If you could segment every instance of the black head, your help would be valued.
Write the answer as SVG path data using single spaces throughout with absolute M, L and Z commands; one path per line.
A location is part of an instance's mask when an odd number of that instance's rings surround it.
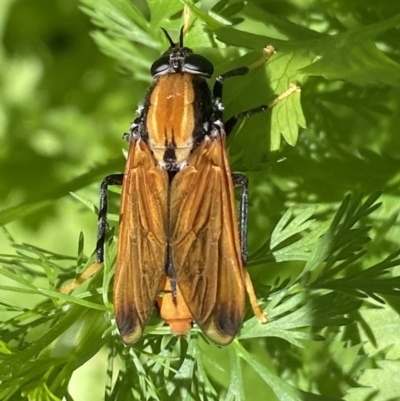
M 157 60 L 152 64 L 150 71 L 153 76 L 158 76 L 166 74 L 187 72 L 191 74 L 200 75 L 207 77 L 211 77 L 214 69 L 212 64 L 209 60 L 202 56 L 197 54 L 194 54 L 192 50 L 183 46 L 183 28 L 181 29 L 179 43 L 174 43 L 166 30 L 162 28 L 170 44 L 170 48 Z

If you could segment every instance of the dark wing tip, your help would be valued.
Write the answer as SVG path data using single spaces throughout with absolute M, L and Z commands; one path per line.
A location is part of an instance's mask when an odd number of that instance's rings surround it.
M 133 309 L 128 309 L 130 310 L 125 309 L 116 313 L 116 321 L 119 332 L 125 344 L 131 344 L 137 341 L 141 337 L 142 333 L 142 328 L 138 322 L 137 315 Z
M 218 308 L 211 314 L 209 324 L 201 327 L 206 337 L 213 342 L 219 345 L 228 345 L 234 338 L 237 334 L 243 322 L 243 314 L 239 308 L 229 308 L 226 306 L 220 304 Z

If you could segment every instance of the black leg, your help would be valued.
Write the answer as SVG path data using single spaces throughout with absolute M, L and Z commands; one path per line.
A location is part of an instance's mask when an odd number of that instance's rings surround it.
M 228 119 L 224 124 L 225 132 L 227 136 L 231 133 L 238 120 L 249 117 L 256 114 L 263 112 L 271 108 L 284 99 L 290 95 L 295 92 L 300 92 L 300 88 L 296 83 L 291 83 L 288 89 L 267 104 L 258 106 L 258 107 L 248 110 L 242 112 Z
M 225 72 L 227 73 L 222 74 L 216 78 L 213 89 L 213 94 L 214 98 L 217 103 L 221 101 L 223 89 L 223 83 L 226 78 L 229 78 L 235 76 L 244 75 L 248 73 L 249 69 L 248 67 L 240 67 L 235 69 Z
M 217 109 L 221 111 L 221 115 L 217 117 L 222 118 L 222 112 L 223 108 L 220 106 L 222 99 L 223 87 L 223 83 L 225 79 L 230 77 L 243 75 L 247 74 L 250 70 L 257 67 L 262 64 L 275 52 L 273 46 L 268 46 L 264 49 L 264 53 L 262 57 L 254 63 L 249 66 L 240 67 L 229 71 L 217 77 L 213 89 L 213 95 L 215 104 Z M 241 113 L 237 115 L 230 118 L 224 125 L 226 136 L 230 133 L 239 119 L 247 117 L 264 111 L 269 107 L 265 105 L 262 105 L 258 107 Z
M 267 105 L 262 105 L 255 108 L 248 110 L 245 111 L 233 116 L 227 120 L 224 124 L 225 132 L 227 136 L 231 133 L 238 120 L 252 116 L 252 115 L 260 113 L 265 111 L 270 107 Z
M 98 271 L 104 261 L 104 247 L 107 224 L 108 191 L 108 185 L 122 185 L 124 174 L 114 174 L 106 177 L 102 182 L 100 192 L 100 205 L 98 217 L 98 229 L 96 249 L 96 262 L 89 267 L 76 279 L 71 283 L 60 288 L 59 291 L 63 293 L 68 293 L 76 288 L 88 278 Z
M 240 67 L 227 72 L 216 78 L 213 90 L 214 101 L 217 109 L 221 110 L 221 116 L 217 116 L 221 119 L 222 113 L 222 107 L 220 107 L 222 96 L 224 79 L 235 76 L 247 74 L 250 70 L 255 68 L 264 63 L 275 53 L 275 49 L 271 46 L 266 46 L 262 57 L 248 67 Z M 224 123 L 225 133 L 228 136 L 232 131 L 238 120 L 249 117 L 253 115 L 267 110 L 294 91 L 299 90 L 297 86 L 293 85 L 296 89 L 291 86 L 291 87 L 276 99 L 269 103 L 240 113 L 232 117 Z
M 113 174 L 106 177 L 102 182 L 100 190 L 100 205 L 98 217 L 98 229 L 96 249 L 96 261 L 99 263 L 103 263 L 104 259 L 104 248 L 105 236 L 107 225 L 108 194 L 108 185 L 122 185 L 124 174 Z
M 240 235 L 241 249 L 242 259 L 245 266 L 247 262 L 247 239 L 248 217 L 248 180 L 246 176 L 237 173 L 233 173 L 232 178 L 234 185 L 241 185 L 241 196 L 239 212 L 239 221 Z

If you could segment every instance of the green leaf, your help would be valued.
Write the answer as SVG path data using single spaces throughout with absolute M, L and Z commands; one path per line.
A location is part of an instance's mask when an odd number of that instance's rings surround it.
M 241 369 L 239 353 L 237 353 L 235 347 L 229 347 L 230 364 L 231 368 L 231 377 L 228 390 L 226 394 L 225 401 L 233 401 L 237 400 L 237 401 L 245 399 L 243 378 L 242 367 Z
M 172 0 L 167 2 L 167 3 L 162 0 L 149 0 L 148 5 L 150 10 L 151 26 L 155 31 L 159 31 L 160 35 L 163 35 L 160 29 L 161 26 L 166 29 L 170 29 L 177 26 L 177 21 L 172 20 L 171 16 L 172 17 L 179 12 L 182 11 L 182 2 L 179 0 Z M 177 28 L 180 29 L 180 27 Z
M 363 401 L 368 399 L 372 399 L 375 401 L 381 401 L 396 400 L 400 398 L 400 385 L 397 379 L 400 374 L 400 360 L 387 360 L 378 362 L 378 369 L 366 369 L 359 379 L 359 387 L 353 388 L 349 390 L 347 395 L 343 398 L 347 401 Z
M 193 384 L 192 379 L 194 375 L 195 367 L 197 357 L 197 348 L 196 341 L 197 340 L 193 339 L 189 342 L 188 346 L 185 359 L 174 377 L 174 381 L 167 384 L 167 390 L 168 394 L 175 394 L 175 398 L 179 394 L 179 399 L 185 401 L 192 399 L 191 394 L 193 390 Z
M 375 42 L 377 36 L 388 30 L 396 27 L 400 22 L 400 14 L 390 19 L 364 27 L 356 28 L 333 35 L 320 35 L 316 38 L 305 37 L 304 40 L 299 40 L 293 35 L 292 40 L 285 41 L 244 32 L 235 31 L 229 27 L 218 30 L 218 38 L 227 44 L 254 49 L 272 45 L 292 58 L 297 60 L 297 75 L 318 75 L 330 80 L 345 80 L 360 85 L 384 84 L 398 86 L 400 82 L 400 66 L 377 49 Z
M 278 151 L 281 147 L 281 143 L 280 139 L 281 135 L 290 146 L 295 146 L 297 142 L 299 133 L 299 127 L 306 128 L 306 123 L 300 102 L 300 93 L 296 92 L 283 101 L 282 101 L 273 108 L 271 126 L 271 151 Z
M 272 256 L 278 262 L 295 260 L 299 261 L 301 260 L 308 261 L 312 252 L 312 250 L 320 239 L 326 232 L 329 226 L 329 220 L 322 224 L 320 223 L 317 228 L 314 228 L 315 224 L 311 218 L 317 210 L 317 206 L 312 206 L 307 208 L 289 208 L 282 217 L 274 229 L 271 236 L 270 243 L 264 243 L 257 251 L 250 255 L 248 265 L 251 266 L 261 264 L 270 261 Z
M 359 85 L 384 84 L 398 86 L 400 85 L 400 66 L 395 62 L 385 55 L 377 48 L 375 43 L 376 37 L 386 31 L 399 25 L 400 23 L 400 14 L 385 21 L 338 34 L 328 39 L 315 41 L 310 47 L 317 60 L 310 65 L 302 69 L 302 72 L 311 75 L 320 75 L 329 80 L 343 79 Z
M 321 275 L 319 280 L 324 280 L 340 271 L 363 255 L 363 251 L 361 246 L 369 241 L 368 232 L 370 227 L 357 227 L 361 220 L 375 211 L 381 204 L 375 203 L 379 196 L 379 193 L 371 194 L 363 203 L 361 194 L 352 198 L 350 195 L 345 197 L 328 230 L 324 236 L 320 238 L 315 247 L 312 255 L 305 266 L 303 273 L 316 269 L 321 262 L 327 262 Z M 342 262 L 334 268 L 333 265 L 338 262 Z
M 384 355 L 386 359 L 395 360 L 400 359 L 400 347 L 398 341 L 398 333 L 400 329 L 400 318 L 397 312 L 400 302 L 395 298 L 393 299 L 389 298 L 389 304 L 378 304 L 375 302 L 368 305 L 368 307 L 360 311 L 361 317 L 367 324 L 364 328 L 360 328 L 359 333 L 361 341 L 365 350 L 368 355 Z
M 87 198 L 79 195 L 73 192 L 69 193 L 76 199 L 85 205 L 86 207 L 97 215 L 98 213 L 98 209 L 96 205 Z
M 279 400 L 284 401 L 338 401 L 339 399 L 333 397 L 309 393 L 298 389 L 294 387 L 271 372 L 267 368 L 261 364 L 252 356 L 237 342 L 234 343 L 238 350 L 240 357 L 250 365 L 271 388 L 277 396 Z
M 296 234 L 300 233 L 308 229 L 312 223 L 310 219 L 316 211 L 316 207 L 310 207 L 306 209 L 295 215 L 295 210 L 292 208 L 287 210 L 278 223 L 275 228 L 271 236 L 271 248 L 273 249 L 283 242 Z
M 302 347 L 302 342 L 298 340 L 312 339 L 317 340 L 322 338 L 306 332 L 303 329 L 310 326 L 316 327 L 335 326 L 345 325 L 351 322 L 345 315 L 352 312 L 361 306 L 361 301 L 352 297 L 332 292 L 327 294 L 309 294 L 307 298 L 305 291 L 303 291 L 283 300 L 280 305 L 269 308 L 268 315 L 268 323 L 262 324 L 255 318 L 246 321 L 240 333 L 239 339 L 258 337 L 279 337 L 297 346 Z

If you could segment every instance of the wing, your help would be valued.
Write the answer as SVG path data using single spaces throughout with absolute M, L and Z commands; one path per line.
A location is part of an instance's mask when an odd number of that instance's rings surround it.
M 114 304 L 116 320 L 120 333 L 125 343 L 131 343 L 139 339 L 147 322 L 160 289 L 160 285 L 165 274 L 167 240 L 166 235 L 167 199 L 168 189 L 168 175 L 166 171 L 159 168 L 147 144 L 140 139 L 131 143 L 123 181 L 120 219 L 119 238 L 116 271 L 114 281 Z
M 224 137 L 219 135 L 206 140 L 196 148 L 189 158 L 187 166 L 177 173 L 171 184 L 170 217 L 169 221 L 171 253 L 178 287 L 194 319 L 208 338 L 218 344 L 224 345 L 232 341 L 242 324 L 245 306 L 245 288 L 233 184 L 227 158 Z

